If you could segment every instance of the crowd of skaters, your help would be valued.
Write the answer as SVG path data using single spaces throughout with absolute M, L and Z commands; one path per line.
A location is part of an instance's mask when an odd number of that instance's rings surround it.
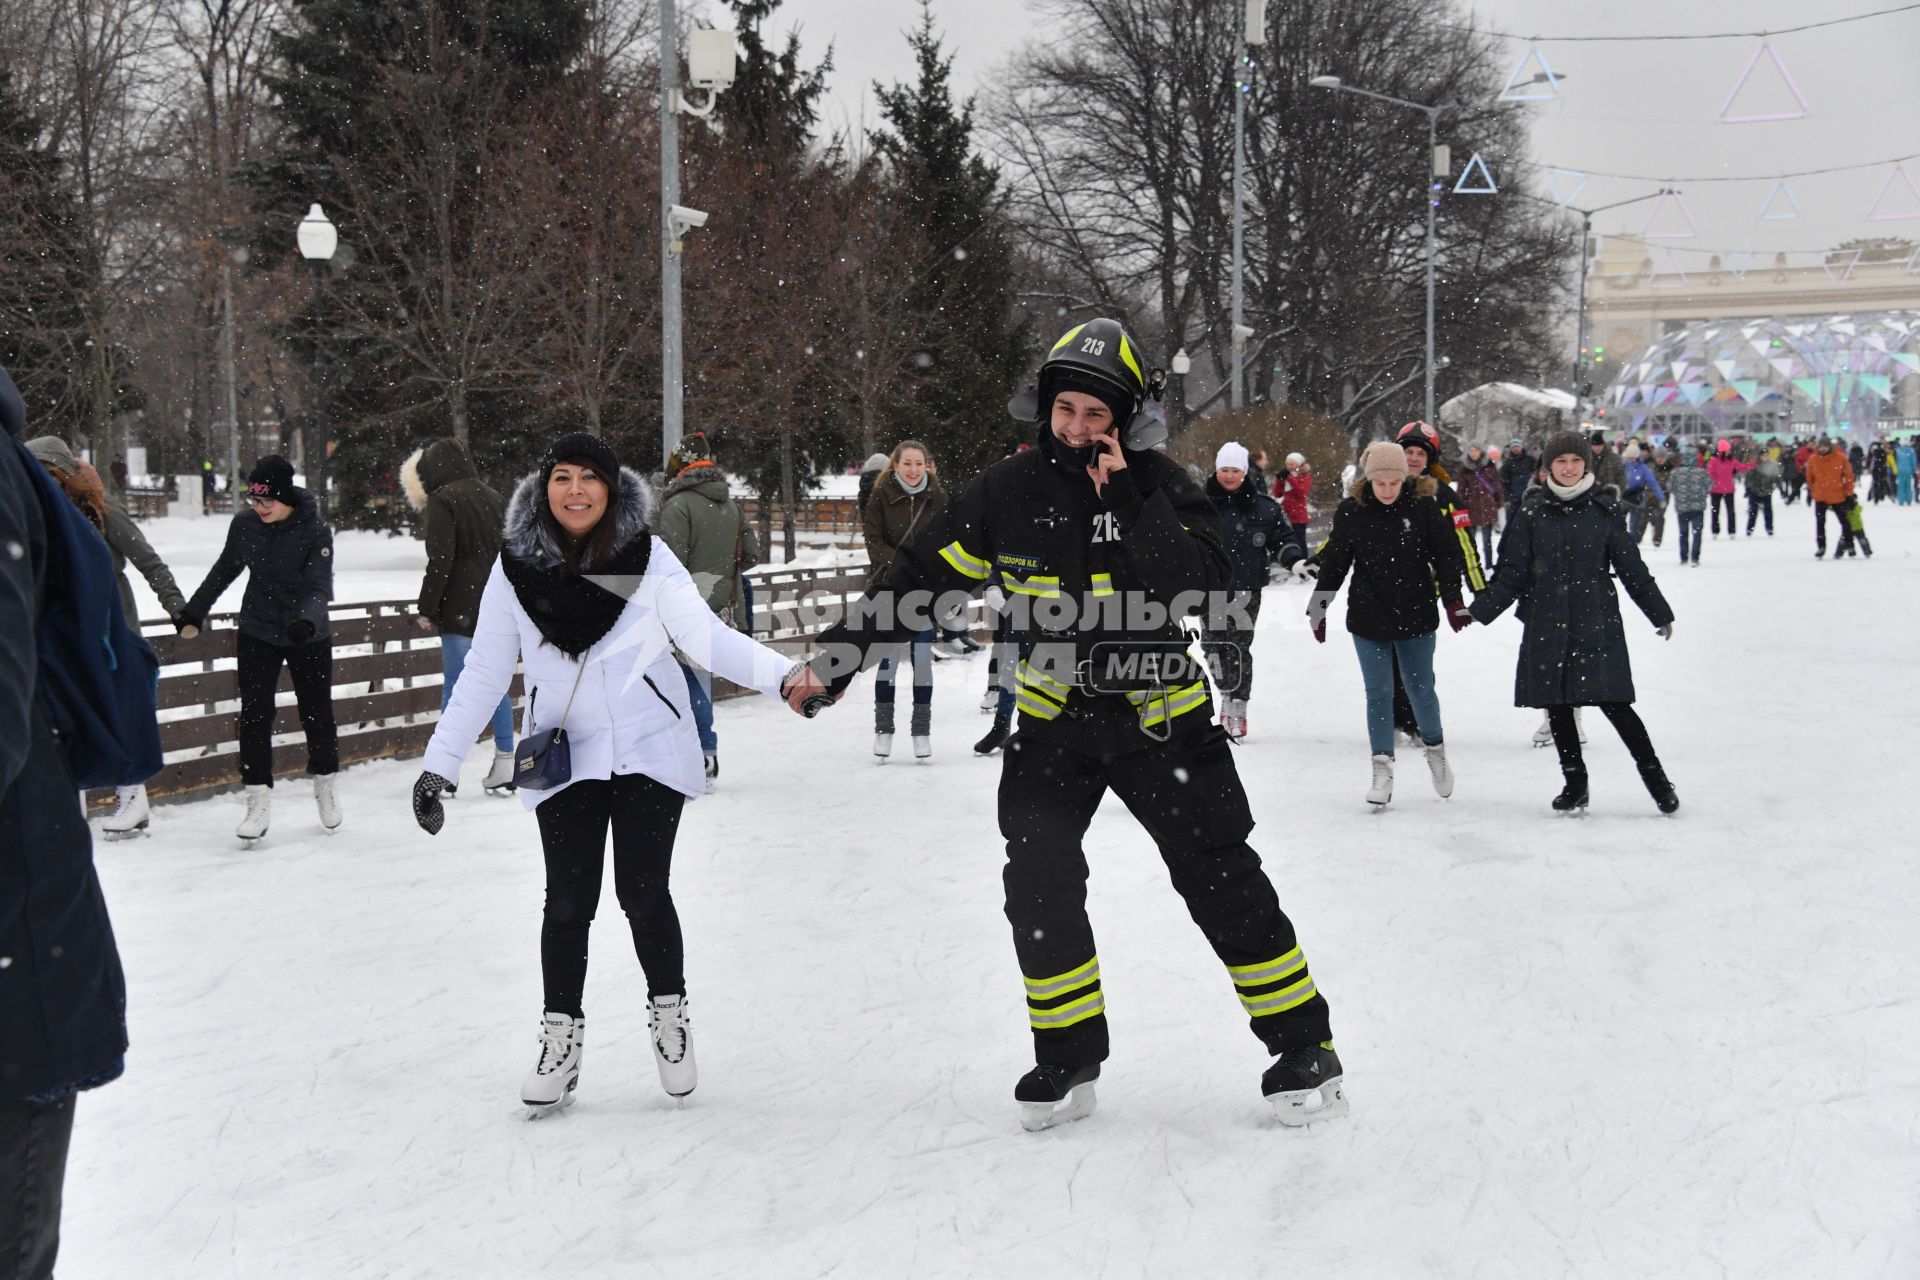
M 1855 461 L 1828 439 L 1780 444 L 1620 441 L 1561 432 L 1541 447 L 1469 448 L 1449 474 L 1436 428 L 1417 422 L 1366 451 L 1322 545 L 1309 547 L 1313 476 L 1304 456 L 1292 453 L 1270 479 L 1264 453 L 1230 441 L 1202 488 L 1220 518 L 1233 591 L 1248 605 L 1211 630 L 1208 641 L 1248 651 L 1263 589 L 1277 571 L 1316 580 L 1309 607 L 1310 633 L 1324 644 L 1332 599 L 1345 586 L 1348 624 L 1366 692 L 1366 736 L 1375 771 L 1368 802 L 1389 803 L 1395 743 L 1418 743 L 1440 796 L 1453 790 L 1431 660 L 1440 621 L 1456 632 L 1531 597 L 1520 651 L 1516 703 L 1543 709 L 1565 780 L 1554 810 L 1584 809 L 1589 793 L 1575 710 L 1595 705 L 1618 731 L 1663 813 L 1679 806 L 1634 703 L 1615 578 L 1665 639 L 1674 617 L 1636 551 L 1649 533 L 1659 547 L 1672 505 L 1684 563 L 1698 564 L 1702 525 L 1736 536 L 1735 494 L 1746 493 L 1746 536 L 1774 529 L 1773 497 L 1812 505 L 1821 555 L 1827 514 L 1836 515 L 1840 555 L 1869 554 L 1855 494 L 1856 475 L 1872 476 L 1872 500 L 1912 501 L 1913 445 L 1878 446 Z M 582 607 L 562 590 L 569 545 L 586 564 L 595 528 L 605 530 L 606 564 L 637 553 L 633 529 L 656 531 L 684 568 L 662 586 L 665 647 L 680 677 L 671 695 L 649 678 L 647 714 L 695 720 L 704 769 L 666 760 L 631 783 L 578 784 L 538 816 L 550 873 L 542 952 L 549 983 L 541 1060 L 526 1089 L 571 1089 L 585 1031 L 577 992 L 610 824 L 617 886 L 647 978 L 662 1086 L 691 1088 L 692 1058 L 665 862 L 684 797 L 714 788 L 718 761 L 707 672 L 718 669 L 746 687 L 794 699 L 801 669 L 752 641 L 744 570 L 759 559 L 751 531 L 702 437 L 694 435 L 669 459 L 662 485 L 639 485 L 592 436 L 562 439 L 508 501 L 483 483 L 455 441 L 438 441 L 408 459 L 401 473 L 429 546 L 417 617 L 443 638 L 445 720 L 413 798 L 422 827 L 437 830 L 473 730 L 490 726 L 495 750 L 484 788 L 511 790 L 518 758 L 498 638 L 472 681 L 461 681 L 492 616 L 494 636 L 517 632 L 516 660 L 544 641 L 579 655 L 604 636 L 606 605 Z M 341 826 L 331 688 L 332 537 L 314 499 L 277 455 L 254 466 L 219 559 L 190 598 L 87 466 L 62 441 L 40 436 L 27 448 L 112 549 L 126 617 L 133 617 L 126 564 L 145 575 L 181 635 L 196 635 L 221 592 L 247 573 L 239 620 L 242 839 L 263 837 L 270 820 L 272 706 L 281 668 L 292 671 L 321 827 Z M 892 554 L 931 524 L 942 498 L 926 446 L 908 439 L 887 456 L 863 501 L 873 586 L 884 585 Z M 994 619 L 1000 642 L 981 709 L 995 712 L 995 729 L 975 750 L 990 755 L 1008 743 L 1014 660 L 1000 651 L 1013 637 Z M 903 657 L 914 665 L 916 756 L 928 732 L 918 653 L 935 641 L 928 631 L 879 664 L 876 707 Z M 108 833 L 143 830 L 150 818 L 143 786 L 122 786 Z M 1246 736 L 1251 661 L 1218 709 L 1226 736 Z M 592 516 L 573 543 L 563 536 L 575 509 Z M 112 1078 L 95 1072 L 73 1090 Z M 1554 581 L 1578 590 L 1542 593 Z

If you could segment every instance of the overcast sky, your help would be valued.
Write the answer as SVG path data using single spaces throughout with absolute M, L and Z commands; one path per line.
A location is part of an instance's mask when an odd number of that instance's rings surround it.
M 1792 211 L 1767 174 L 1876 161 L 1920 151 L 1920 10 L 1775 38 L 1775 47 L 1811 111 L 1805 120 L 1750 124 L 1719 123 L 1721 107 L 1761 43 L 1758 39 L 1555 44 L 1553 36 L 1678 34 L 1763 30 L 1893 6 L 1901 0 L 1852 0 L 1832 8 L 1794 0 L 1582 0 L 1484 0 L 1474 7 L 1485 27 L 1548 39 L 1539 46 L 1555 74 L 1565 76 L 1561 100 L 1534 106 L 1533 158 L 1538 164 L 1659 179 L 1762 175 L 1758 182 L 1684 184 L 1684 200 L 1700 235 L 1667 242 L 1685 249 L 1817 251 L 1854 237 L 1891 234 L 1920 239 L 1920 220 L 1869 222 L 1867 215 L 1892 166 L 1787 181 L 1801 218 L 1761 220 L 1770 195 L 1776 212 Z M 829 123 L 850 126 L 875 122 L 871 82 L 909 78 L 913 71 L 904 36 L 918 13 L 913 0 L 787 0 L 774 22 L 801 30 L 805 50 L 816 59 L 832 43 L 835 56 Z M 1022 0 L 934 0 L 962 88 L 1032 38 Z M 1763 57 L 1732 112 L 1767 113 L 1796 107 L 1769 60 Z M 1591 207 L 1651 192 L 1659 183 L 1593 177 L 1572 203 Z M 1596 231 L 1638 232 L 1652 203 L 1596 216 Z M 1920 214 L 1920 204 L 1897 178 L 1884 211 Z M 1518 40 L 1509 45 L 1509 63 L 1518 63 L 1532 46 Z M 1920 158 L 1906 168 L 1920 186 Z M 1543 173 L 1532 189 L 1547 192 Z

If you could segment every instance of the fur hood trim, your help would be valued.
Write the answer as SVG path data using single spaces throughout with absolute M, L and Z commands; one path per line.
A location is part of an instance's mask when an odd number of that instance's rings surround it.
M 545 473 L 538 470 L 529 473 L 517 484 L 507 506 L 504 527 L 505 549 L 521 561 L 551 568 L 562 563 L 563 551 L 544 524 L 537 519 L 538 503 L 545 502 Z M 613 551 L 617 552 L 652 533 L 654 517 L 653 493 L 639 474 L 624 466 L 620 469 L 619 486 L 606 517 L 616 521 Z
M 424 447 L 410 454 L 400 468 L 399 477 L 402 488 L 408 502 L 414 511 L 419 512 L 424 510 L 429 496 L 419 473 L 419 467 L 425 451 Z
M 1414 497 L 1435 497 L 1438 490 L 1438 481 L 1428 473 L 1414 478 Z M 1370 491 L 1370 483 L 1365 476 L 1357 476 L 1349 489 L 1349 496 L 1356 500 L 1364 499 Z

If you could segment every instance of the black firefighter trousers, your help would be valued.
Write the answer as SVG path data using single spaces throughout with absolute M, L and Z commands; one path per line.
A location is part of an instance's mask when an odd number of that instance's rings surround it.
M 1214 726 L 1203 735 L 1114 756 L 1088 756 L 1021 731 L 1007 744 L 998 796 L 999 822 L 1007 842 L 1006 909 L 1025 986 L 1037 1063 L 1073 1067 L 1105 1061 L 1110 1049 L 1095 939 L 1085 910 L 1089 868 L 1081 842 L 1105 793 L 1111 788 L 1151 835 L 1191 916 L 1227 969 L 1254 1033 L 1273 1054 L 1331 1039 L 1329 1006 L 1316 988 L 1287 917 L 1247 837 L 1254 824 L 1224 731 Z

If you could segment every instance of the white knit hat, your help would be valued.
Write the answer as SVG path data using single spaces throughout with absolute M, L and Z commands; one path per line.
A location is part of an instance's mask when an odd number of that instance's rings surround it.
M 1230 468 L 1247 471 L 1249 462 L 1249 451 L 1245 446 L 1237 442 L 1229 441 L 1221 446 L 1216 456 L 1215 463 L 1215 470 Z

